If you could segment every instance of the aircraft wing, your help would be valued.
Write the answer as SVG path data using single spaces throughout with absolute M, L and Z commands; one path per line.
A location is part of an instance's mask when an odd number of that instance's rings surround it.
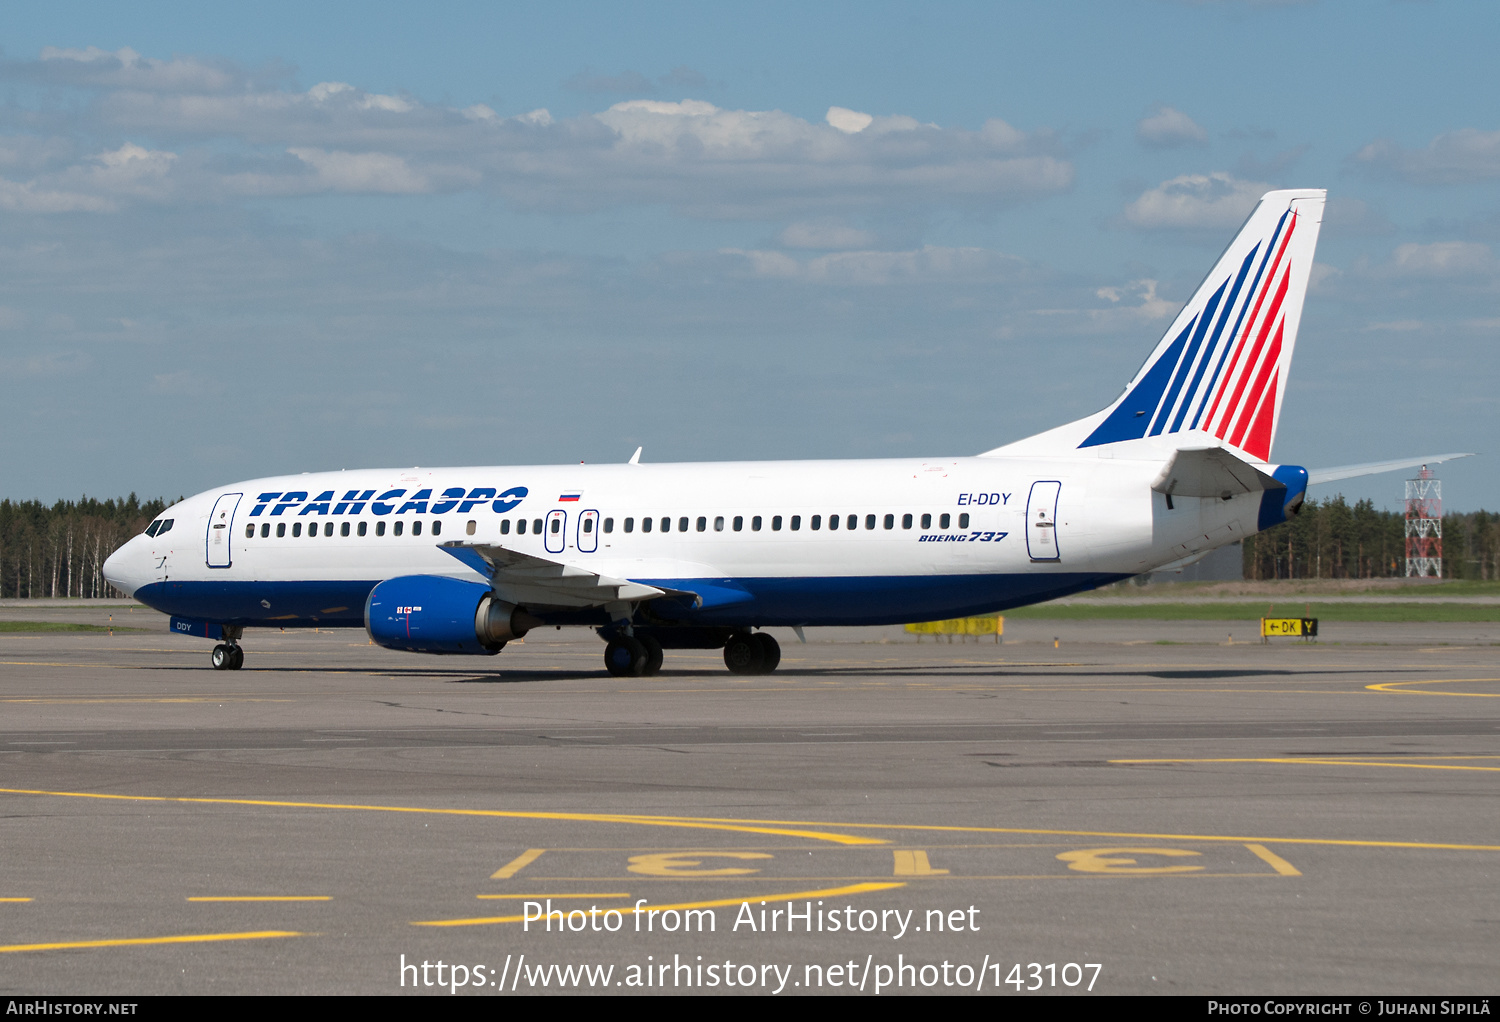
M 1472 456 L 1472 453 L 1451 453 L 1439 455 L 1382 462 L 1367 463 L 1320 469 L 1309 470 L 1309 485 L 1317 484 L 1431 464 Z
M 1152 485 L 1152 490 L 1172 496 L 1229 498 L 1236 495 L 1285 487 L 1282 483 L 1255 466 L 1242 460 L 1223 447 L 1183 449 L 1176 451 Z
M 439 544 L 440 548 L 477 572 L 488 577 L 500 597 L 510 603 L 577 608 L 600 606 L 611 603 L 653 599 L 669 595 L 695 595 L 610 577 L 573 564 L 516 551 L 500 545 L 452 541 Z

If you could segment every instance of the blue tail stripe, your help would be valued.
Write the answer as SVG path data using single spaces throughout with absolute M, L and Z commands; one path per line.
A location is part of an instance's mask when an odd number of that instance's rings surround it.
M 1282 215 L 1264 252 L 1254 280 L 1243 304 L 1235 324 L 1229 335 L 1229 341 L 1220 354 L 1219 359 L 1205 394 L 1214 393 L 1221 372 L 1234 345 L 1234 339 L 1239 336 L 1240 327 L 1258 292 L 1262 278 L 1269 263 L 1290 211 Z M 1202 402 L 1189 428 L 1197 428 L 1208 402 Z
M 1212 295 L 1198 318 L 1198 325 L 1191 342 L 1177 369 L 1166 396 L 1157 412 L 1150 435 L 1159 435 L 1166 426 L 1177 397 L 1199 351 L 1205 335 L 1228 283 L 1227 278 Z
M 1226 322 L 1234 309 L 1236 301 L 1253 260 L 1256 250 L 1252 249 L 1243 262 L 1230 294 L 1221 311 L 1203 357 L 1187 390 L 1188 396 L 1183 402 L 1169 431 L 1174 433 L 1179 431 L 1190 408 L 1196 400 L 1200 408 L 1205 397 L 1198 387 L 1217 348 Z
M 1079 447 L 1081 448 L 1142 438 L 1151 419 L 1150 412 L 1154 412 L 1177 364 L 1180 353 L 1196 323 L 1196 319 L 1191 321 L 1112 412 Z

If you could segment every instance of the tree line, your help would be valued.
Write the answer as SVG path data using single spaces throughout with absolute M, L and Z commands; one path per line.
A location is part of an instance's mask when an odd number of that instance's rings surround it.
M 121 597 L 102 577 L 102 564 L 113 551 L 142 530 L 169 505 L 163 498 L 140 501 L 134 493 L 122 499 L 61 501 L 49 506 L 37 501 L 0 501 L 0 598 Z M 1341 496 L 1305 502 L 1300 513 L 1287 522 L 1247 539 L 1243 545 L 1244 576 L 1248 579 L 1366 578 L 1397 577 L 1405 575 L 1405 525 L 1402 513 L 1377 510 L 1369 499 L 1350 504 Z M 1500 513 L 1481 511 L 1445 514 L 1443 521 L 1444 577 L 1461 579 L 1500 579 Z
M 99 500 L 85 496 L 76 501 L 59 501 L 49 507 L 39 501 L 0 501 L 0 598 L 113 597 L 123 596 L 105 582 L 101 568 L 110 554 L 143 529 L 169 505 L 161 498 L 142 501 L 133 493 L 126 498 Z
M 1373 578 L 1405 576 L 1405 521 L 1403 513 L 1377 510 L 1368 498 L 1351 505 L 1341 495 L 1319 501 L 1306 500 L 1299 514 L 1284 523 L 1247 539 L 1243 546 L 1244 577 L 1248 579 Z M 1447 578 L 1492 580 L 1500 577 L 1500 513 L 1481 511 L 1445 514 L 1443 518 L 1443 576 Z

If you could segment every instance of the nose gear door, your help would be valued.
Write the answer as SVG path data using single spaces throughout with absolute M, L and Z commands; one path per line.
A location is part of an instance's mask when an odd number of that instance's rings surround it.
M 206 539 L 206 565 L 211 568 L 227 568 L 231 566 L 231 556 L 232 528 L 235 511 L 243 495 L 239 493 L 221 495 L 216 501 L 208 523 Z

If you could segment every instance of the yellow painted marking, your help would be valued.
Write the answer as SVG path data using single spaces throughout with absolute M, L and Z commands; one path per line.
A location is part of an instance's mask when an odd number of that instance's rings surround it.
M 1472 679 L 1439 679 L 1431 680 L 1381 683 L 1364 686 L 1368 690 L 1396 694 L 1424 695 L 1458 697 L 1500 698 L 1500 693 L 1435 692 L 1431 691 L 1409 691 L 1404 686 L 1450 684 L 1467 684 L 1500 682 L 1500 678 L 1474 678 Z
M 186 901 L 193 902 L 296 902 L 331 901 L 331 896 L 189 896 Z
M 945 875 L 950 872 L 946 869 L 934 869 L 930 864 L 927 852 L 923 850 L 894 850 L 894 876 L 928 876 Z
M 160 803 L 203 804 L 421 814 L 504 819 L 528 819 L 623 824 L 688 829 L 700 829 L 767 834 L 821 841 L 842 845 L 878 845 L 890 843 L 885 839 L 834 833 L 714 818 L 648 816 L 644 815 L 540 812 L 301 802 L 266 800 L 153 796 L 0 788 L 0 794 L 12 794 Z
M 632 896 L 627 892 L 612 892 L 610 893 L 573 893 L 531 894 L 480 894 L 475 897 L 482 900 L 505 900 L 548 899 L 557 900 L 568 899 L 609 898 L 616 899 L 623 899 Z
M 164 704 L 289 702 L 294 701 L 290 699 L 255 698 L 243 698 L 219 696 L 203 696 L 201 697 L 121 698 L 11 698 L 0 700 L 0 703 L 15 704 L 59 705 L 132 704 Z
M 1261 758 L 1152 759 L 1128 760 L 1111 760 L 1110 763 L 1143 765 L 1158 764 L 1218 763 L 1258 763 L 1287 765 L 1362 766 L 1419 769 L 1500 772 L 1500 767 L 1471 766 L 1406 762 L 1389 762 L 1366 760 L 1299 757 Z
M 1119 857 L 1126 855 L 1147 855 L 1169 857 L 1200 856 L 1200 852 L 1179 848 L 1125 848 L 1082 849 L 1060 853 L 1056 858 L 1068 863 L 1070 869 L 1088 873 L 1140 875 L 1161 874 L 1174 874 L 1203 871 L 1204 867 L 1192 865 L 1156 866 L 1140 866 L 1137 859 Z
M 736 905 L 750 901 L 770 901 L 824 898 L 860 894 L 903 887 L 905 883 L 885 882 L 862 883 L 831 889 L 795 892 L 780 894 L 754 894 L 744 897 L 720 899 L 708 901 L 662 905 L 650 905 L 642 911 L 661 911 L 712 908 Z M 429 921 L 413 921 L 411 925 L 441 927 L 514 923 L 524 921 L 524 915 Z M 633 913 L 633 907 L 627 907 L 624 911 Z
M 632 856 L 629 860 L 628 870 L 633 873 L 661 877 L 708 877 L 739 876 L 759 872 L 757 869 L 726 867 L 715 869 L 700 869 L 703 859 L 710 858 L 743 860 L 766 859 L 773 858 L 770 854 L 758 852 L 709 852 L 676 851 Z
M 0 953 L 55 950 L 213 942 L 281 938 L 304 936 L 301 932 L 272 930 L 234 933 L 202 934 L 191 934 L 160 937 L 115 939 L 27 944 L 0 946 Z
M 1245 846 L 1254 854 L 1273 867 L 1280 876 L 1302 876 L 1300 872 L 1283 858 L 1277 855 L 1262 845 L 1248 842 Z
M 33 901 L 33 899 L 29 897 L 0 897 L 0 903 L 25 903 Z
M 542 855 L 546 849 L 529 849 L 491 875 L 491 879 L 508 879 Z

